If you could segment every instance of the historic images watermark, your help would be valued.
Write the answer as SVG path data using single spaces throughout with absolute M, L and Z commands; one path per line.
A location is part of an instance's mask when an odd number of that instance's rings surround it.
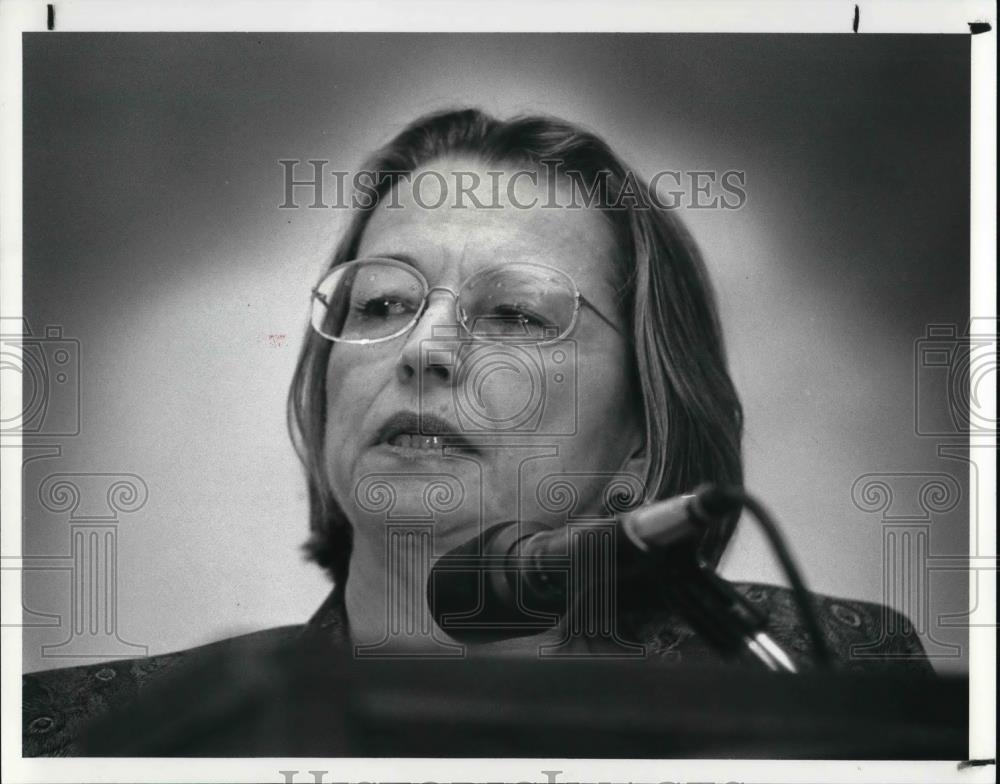
M 566 542 L 564 552 L 530 568 L 544 567 L 544 578 L 560 584 L 550 589 L 564 592 L 553 608 L 533 606 L 521 591 L 521 584 L 511 586 L 510 560 L 475 549 L 445 554 L 434 562 L 435 579 L 427 596 L 440 627 L 457 639 L 521 637 L 559 628 L 560 636 L 535 645 L 538 658 L 632 658 L 645 656 L 645 648 L 626 642 L 619 633 L 617 613 L 617 559 L 614 515 L 643 502 L 646 490 L 640 478 L 627 473 L 545 472 L 536 461 L 558 458 L 562 442 L 576 435 L 580 427 L 577 376 L 577 342 L 568 338 L 550 340 L 566 330 L 553 319 L 542 319 L 553 324 L 551 333 L 507 323 L 506 328 L 484 328 L 485 340 L 475 325 L 469 334 L 452 325 L 434 325 L 431 338 L 420 340 L 420 367 L 435 368 L 437 375 L 418 374 L 418 426 L 421 433 L 440 438 L 442 446 L 456 459 L 476 461 L 476 450 L 483 454 L 503 452 L 517 464 L 516 475 L 505 480 L 516 485 L 516 508 L 509 512 L 518 527 L 538 517 L 565 525 Z M 441 421 L 442 378 L 448 378 L 448 409 L 454 424 Z M 509 592 L 507 605 L 500 613 L 488 598 L 497 592 Z M 484 533 L 485 521 L 481 511 L 468 528 L 470 537 Z M 479 493 L 483 493 L 482 466 L 478 466 Z M 449 595 L 434 595 L 442 586 L 450 586 Z M 448 579 L 463 572 L 472 579 Z M 585 648 L 577 643 L 584 637 L 591 642 Z M 461 597 L 455 595 L 455 586 L 464 586 Z M 596 491 L 600 503 L 592 507 Z
M 956 470 L 869 472 L 857 478 L 851 490 L 852 501 L 859 510 L 878 515 L 882 533 L 883 621 L 870 643 L 855 646 L 851 654 L 857 658 L 892 656 L 906 658 L 914 655 L 891 652 L 893 640 L 914 631 L 920 638 L 928 658 L 951 659 L 962 657 L 961 646 L 937 639 L 943 630 L 983 625 L 973 619 L 984 598 L 981 586 L 985 574 L 997 572 L 996 556 L 980 548 L 980 528 L 992 522 L 979 520 L 976 507 L 963 495 L 959 472 L 968 471 L 970 496 L 977 499 L 982 491 L 976 452 L 995 448 L 997 417 L 995 396 L 997 365 L 997 322 L 996 318 L 972 318 L 967 325 L 931 323 L 914 342 L 913 420 L 915 437 L 937 441 L 936 455 Z M 970 553 L 942 553 L 933 546 L 935 521 L 964 504 L 972 509 Z M 970 574 L 968 609 L 932 614 L 931 590 L 934 578 L 949 573 Z
M 423 209 L 580 209 L 595 208 L 607 210 L 743 209 L 748 200 L 746 171 L 739 170 L 657 170 L 648 180 L 627 170 L 622 177 L 605 170 L 590 178 L 579 171 L 567 169 L 560 159 L 543 160 L 538 168 L 480 171 L 423 169 L 419 171 L 328 170 L 328 159 L 280 159 L 282 196 L 279 209 L 370 209 L 380 201 L 387 209 L 403 209 L 407 204 Z M 530 196 L 524 189 L 530 185 Z
M 937 456 L 954 464 L 959 461 L 968 472 L 970 498 L 983 499 L 988 478 L 980 473 L 979 456 L 995 450 L 998 418 L 996 407 L 998 318 L 975 316 L 966 324 L 942 323 L 929 324 L 924 334 L 914 342 L 914 432 L 918 437 L 937 442 Z M 947 572 L 964 572 L 970 575 L 968 609 L 941 614 L 935 620 L 937 628 L 967 628 L 996 625 L 986 623 L 982 612 L 986 605 L 985 597 L 995 590 L 996 554 L 983 542 L 991 525 L 995 530 L 995 520 L 982 519 L 980 503 L 970 504 L 970 548 L 968 553 L 950 555 L 931 552 L 929 529 L 926 535 L 925 561 L 917 572 L 928 585 L 932 574 Z
M 21 386 L 22 398 L 19 410 L 4 410 L 0 416 L 0 438 L 14 436 L 64 438 L 79 435 L 81 418 L 80 341 L 65 334 L 61 325 L 49 325 L 36 335 L 26 320 L 4 318 L 0 327 L 0 368 L 4 387 Z
M 537 503 L 549 513 L 565 518 L 566 554 L 547 557 L 544 563 L 486 551 L 477 535 L 485 529 L 481 522 L 468 525 L 469 545 L 440 555 L 435 540 L 443 518 L 458 512 L 465 521 L 480 489 L 471 490 L 455 473 L 410 472 L 395 474 L 369 474 L 357 482 L 354 499 L 366 514 L 383 515 L 385 557 L 384 622 L 382 639 L 373 644 L 355 645 L 355 656 L 362 659 L 461 658 L 467 656 L 466 640 L 487 637 L 493 640 L 527 637 L 558 627 L 560 635 L 535 644 L 537 658 L 644 658 L 645 647 L 625 641 L 619 632 L 617 612 L 617 569 L 615 523 L 611 517 L 594 515 L 580 504 L 584 487 L 598 482 L 604 489 L 603 504 L 612 514 L 633 507 L 645 492 L 641 479 L 629 474 L 578 474 L 554 473 L 543 477 L 534 489 Z M 490 585 L 509 580 L 520 569 L 544 571 L 544 579 L 553 580 L 552 590 L 559 590 L 561 604 L 555 609 L 533 607 L 516 584 L 510 586 L 509 603 L 498 615 Z M 423 512 L 405 503 L 406 513 L 398 512 L 401 497 L 422 499 Z M 525 464 L 538 457 L 538 448 L 531 448 Z
M 59 643 L 40 645 L 41 659 L 121 658 L 147 655 L 149 647 L 123 639 L 119 626 L 119 542 L 122 517 L 139 512 L 148 500 L 148 487 L 140 476 L 126 472 L 95 472 L 35 471 L 45 461 L 61 457 L 66 443 L 83 432 L 81 342 L 67 333 L 62 325 L 49 325 L 35 332 L 25 319 L 4 319 L 0 331 L 0 366 L 4 387 L 18 385 L 22 391 L 20 407 L 3 411 L 0 433 L 0 447 L 21 449 L 22 486 L 25 509 L 29 498 L 37 501 L 37 513 L 64 517 L 69 544 L 60 552 L 4 552 L 0 557 L 3 581 L 20 581 L 22 592 L 44 580 L 48 598 L 62 594 L 65 599 L 45 608 L 32 607 L 22 599 L 17 617 L 3 617 L 2 626 L 28 629 L 62 629 L 65 638 Z M 38 524 L 38 520 L 25 518 L 25 523 Z
M 914 632 L 920 636 L 927 658 L 955 658 L 961 655 L 961 647 L 935 639 L 937 625 L 931 617 L 931 575 L 936 571 L 968 570 L 968 560 L 961 556 L 945 556 L 932 553 L 932 525 L 936 516 L 946 514 L 957 507 L 962 498 L 959 482 L 950 474 L 935 472 L 866 473 L 856 480 L 852 489 L 852 501 L 859 510 L 879 514 L 882 533 L 882 574 L 883 580 L 882 617 L 870 641 L 853 646 L 851 654 L 854 659 L 883 658 L 921 659 L 924 654 L 917 651 L 906 653 L 892 643 Z
M 528 439 L 550 440 L 557 436 L 571 436 L 577 433 L 579 413 L 577 374 L 578 342 L 568 337 L 553 343 L 535 341 L 518 334 L 494 336 L 487 340 L 463 336 L 457 326 L 434 325 L 431 338 L 420 341 L 421 366 L 436 368 L 454 378 L 451 394 L 458 430 L 462 437 L 486 441 L 498 438 L 505 444 L 513 437 L 519 442 Z M 437 384 L 427 389 L 428 379 L 419 373 L 417 393 L 422 430 L 432 421 L 437 404 Z
M 989 395 L 989 389 L 996 390 L 997 360 L 997 318 L 972 318 L 964 329 L 954 324 L 930 324 L 925 334 L 914 342 L 914 425 L 916 435 L 923 437 L 946 438 L 966 435 L 974 439 L 995 437 L 997 426 L 996 398 Z
M 456 512 L 472 497 L 459 477 L 445 472 L 371 473 L 361 478 L 355 488 L 355 501 L 364 514 L 383 517 L 385 559 L 384 618 L 384 635 L 378 642 L 354 646 L 356 658 L 462 658 L 465 654 L 465 647 L 450 641 L 439 631 L 433 620 L 424 589 L 430 578 L 434 547 L 434 531 L 442 516 Z M 398 503 L 400 498 L 421 500 L 420 509 L 407 502 L 405 511 L 400 511 Z
M 328 784 L 336 780 L 325 778 L 334 774 L 329 770 L 314 769 L 308 770 L 287 769 L 277 771 L 283 784 Z M 565 773 L 561 770 L 540 770 L 539 774 L 544 777 L 544 784 L 573 784 L 570 782 L 563 782 L 558 778 Z M 663 781 L 659 784 L 681 784 L 678 782 Z M 739 782 L 729 781 L 725 784 L 742 784 Z M 424 784 L 436 784 L 433 782 L 427 782 Z
M 128 658 L 147 655 L 148 647 L 122 639 L 119 627 L 119 531 L 122 516 L 138 512 L 148 501 L 148 488 L 138 475 L 114 473 L 51 473 L 41 482 L 38 492 L 42 506 L 50 512 L 67 515 L 69 545 L 66 552 L 52 555 L 24 555 L 17 559 L 4 557 L 4 568 L 27 573 L 47 573 L 49 580 L 61 573 L 69 580 L 69 622 L 64 622 L 61 615 L 33 612 L 27 608 L 21 623 L 11 625 L 34 626 L 57 626 L 65 629 L 66 637 L 61 643 L 42 645 L 41 654 L 45 659 L 84 658 Z

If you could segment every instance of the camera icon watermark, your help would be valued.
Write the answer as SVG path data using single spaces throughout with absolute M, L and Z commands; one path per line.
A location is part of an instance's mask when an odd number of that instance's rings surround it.
M 578 432 L 577 344 L 573 339 L 539 340 L 516 334 L 490 335 L 488 340 L 460 336 L 458 326 L 435 325 L 432 338 L 421 341 L 421 366 L 438 368 L 452 377 L 452 401 L 459 431 L 465 435 L 568 436 Z M 437 390 L 432 393 L 421 373 L 418 390 L 421 419 L 436 410 Z
M 80 340 L 64 336 L 62 326 L 54 325 L 46 326 L 42 335 L 34 335 L 25 319 L 4 319 L 0 331 L 0 368 L 4 388 L 22 387 L 21 406 L 5 407 L 0 414 L 0 436 L 19 434 L 26 436 L 75 436 L 80 434 L 81 391 L 80 380 Z
M 926 334 L 915 342 L 914 414 L 916 435 L 923 436 L 987 435 L 996 432 L 997 421 L 995 397 L 991 399 L 989 389 L 995 390 L 997 363 L 997 324 L 995 318 L 973 318 L 963 335 L 955 324 L 928 325 Z

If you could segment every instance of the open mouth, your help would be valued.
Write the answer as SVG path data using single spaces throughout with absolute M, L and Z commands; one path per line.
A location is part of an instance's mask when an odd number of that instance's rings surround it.
M 376 434 L 375 444 L 382 444 L 410 452 L 441 453 L 443 447 L 456 447 L 469 451 L 475 451 L 466 437 L 453 426 L 441 418 L 431 415 L 419 415 L 413 412 L 401 411 L 389 417 Z
M 394 436 L 387 441 L 389 445 L 406 449 L 427 450 L 439 450 L 444 444 L 444 439 L 439 436 L 427 436 L 411 433 L 401 433 Z

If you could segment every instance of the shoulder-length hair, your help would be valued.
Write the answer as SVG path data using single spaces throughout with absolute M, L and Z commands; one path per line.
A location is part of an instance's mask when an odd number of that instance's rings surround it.
M 682 494 L 704 482 L 741 484 L 742 407 L 727 370 L 721 327 L 709 278 L 696 246 L 678 219 L 659 205 L 633 199 L 627 204 L 602 203 L 599 207 L 611 223 L 616 242 L 621 311 L 630 325 L 632 371 L 640 391 L 643 415 L 646 501 Z M 326 269 L 353 259 L 373 210 L 399 177 L 444 156 L 473 157 L 487 164 L 549 166 L 553 160 L 586 183 L 602 182 L 605 193 L 622 193 L 624 188 L 648 192 L 648 184 L 625 165 L 601 138 L 561 119 L 543 116 L 519 116 L 505 122 L 473 108 L 435 113 L 417 119 L 371 157 L 362 170 L 376 174 L 368 205 L 357 210 Z M 297 364 L 288 398 L 288 420 L 293 442 L 307 473 L 311 535 L 304 548 L 312 559 L 326 569 L 340 589 L 347 581 L 354 529 L 331 491 L 323 466 L 327 362 L 333 344 L 309 329 Z M 717 563 L 735 527 L 735 517 L 702 543 L 701 554 L 709 563 Z

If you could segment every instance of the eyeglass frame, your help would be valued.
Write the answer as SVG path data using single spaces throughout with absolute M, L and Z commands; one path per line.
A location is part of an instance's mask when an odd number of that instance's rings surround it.
M 497 265 L 474 273 L 463 280 L 456 290 L 443 286 L 430 286 L 425 276 L 413 265 L 395 258 L 372 256 L 351 260 L 330 268 L 317 285 L 311 289 L 311 300 L 319 300 L 327 309 L 331 304 L 319 290 L 319 285 L 334 273 L 350 265 L 371 262 L 387 263 L 405 270 L 414 275 L 424 288 L 420 306 L 409 323 L 405 327 L 390 335 L 377 338 L 348 339 L 329 336 L 314 326 L 310 317 L 310 327 L 323 338 L 332 342 L 354 345 L 370 345 L 385 342 L 405 335 L 417 325 L 428 307 L 430 294 L 435 291 L 445 291 L 454 297 L 455 320 L 471 339 L 486 342 L 510 342 L 509 338 L 498 338 L 494 336 L 478 335 L 470 330 L 460 312 L 460 298 L 459 293 L 471 279 L 495 269 L 500 269 L 505 265 Z M 565 339 L 574 331 L 582 305 L 588 307 L 603 321 L 621 336 L 626 337 L 624 332 L 581 293 L 574 279 L 566 272 L 550 266 L 533 262 L 517 262 L 563 275 L 572 285 L 574 300 L 573 314 L 566 330 L 558 336 L 539 341 L 525 341 L 538 346 L 549 345 Z

